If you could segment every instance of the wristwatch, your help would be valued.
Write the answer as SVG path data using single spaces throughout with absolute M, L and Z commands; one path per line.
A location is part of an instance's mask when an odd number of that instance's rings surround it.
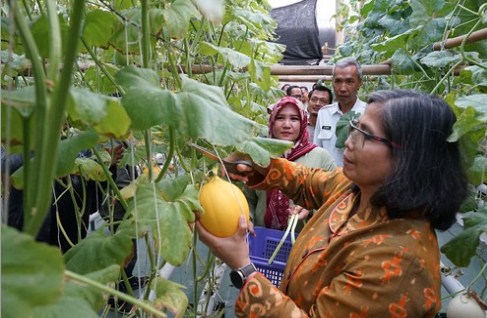
M 249 264 L 244 266 L 238 269 L 230 271 L 230 278 L 232 283 L 236 288 L 241 289 L 244 285 L 246 280 L 249 276 L 251 274 L 257 271 L 256 266 L 252 263 Z

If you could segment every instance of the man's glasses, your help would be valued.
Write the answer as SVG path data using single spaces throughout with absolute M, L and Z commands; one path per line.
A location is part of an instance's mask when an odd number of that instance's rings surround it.
M 349 122 L 350 132 L 349 130 L 349 135 L 357 145 L 362 145 L 363 148 L 365 141 L 366 140 L 367 140 L 379 142 L 383 143 L 392 148 L 401 148 L 401 145 L 398 144 L 394 142 L 381 137 L 375 136 L 368 133 L 358 127 L 358 120 L 354 119 L 356 120 L 350 120 Z

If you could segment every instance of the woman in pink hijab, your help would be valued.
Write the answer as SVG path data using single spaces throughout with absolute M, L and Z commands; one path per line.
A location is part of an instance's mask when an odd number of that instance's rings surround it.
M 318 147 L 309 141 L 307 126 L 307 115 L 304 108 L 300 102 L 293 97 L 287 96 L 280 99 L 274 106 L 270 114 L 269 123 L 269 138 L 292 141 L 294 145 L 291 149 L 282 156 L 288 160 L 303 164 L 310 167 L 318 168 L 322 168 L 326 170 L 333 170 L 336 166 L 331 156 L 325 149 Z M 281 230 L 286 228 L 289 216 L 292 214 L 299 214 L 300 220 L 305 219 L 310 212 L 294 204 L 285 194 L 278 190 L 269 190 L 269 191 L 245 189 L 246 196 L 250 207 L 252 220 L 254 225 L 277 229 Z

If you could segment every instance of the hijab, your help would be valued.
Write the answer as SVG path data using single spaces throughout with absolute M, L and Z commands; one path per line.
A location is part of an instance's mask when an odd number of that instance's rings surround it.
M 274 138 L 272 131 L 276 122 L 276 118 L 284 106 L 291 104 L 297 109 L 300 117 L 300 129 L 298 137 L 291 149 L 281 157 L 294 161 L 306 154 L 317 146 L 309 141 L 309 134 L 307 128 L 308 119 L 304 108 L 301 103 L 293 97 L 287 96 L 280 99 L 274 106 L 270 115 L 269 124 L 269 137 Z M 280 229 L 285 229 L 289 218 L 290 199 L 281 191 L 276 189 L 267 190 L 266 209 L 264 217 L 265 226 L 269 228 Z

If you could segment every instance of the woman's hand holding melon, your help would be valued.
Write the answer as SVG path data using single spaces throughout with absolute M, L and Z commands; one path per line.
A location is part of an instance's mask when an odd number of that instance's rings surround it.
M 200 240 L 210 248 L 216 256 L 231 268 L 234 269 L 240 268 L 250 263 L 249 252 L 246 238 L 248 227 L 248 223 L 244 216 L 240 216 L 238 220 L 238 227 L 237 231 L 233 236 L 227 237 L 217 237 L 208 232 L 199 221 L 196 222 L 196 226 Z

